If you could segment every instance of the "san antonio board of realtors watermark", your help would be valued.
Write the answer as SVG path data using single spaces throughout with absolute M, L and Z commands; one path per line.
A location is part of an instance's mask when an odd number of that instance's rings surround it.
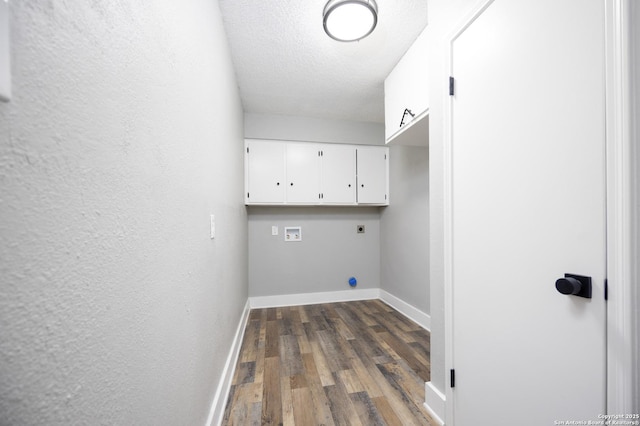
M 555 420 L 553 425 L 560 425 L 564 426 L 571 425 L 584 425 L 589 426 L 593 425 L 614 426 L 612 425 L 636 426 L 640 426 L 640 414 L 618 414 L 608 415 L 600 414 L 597 420 Z

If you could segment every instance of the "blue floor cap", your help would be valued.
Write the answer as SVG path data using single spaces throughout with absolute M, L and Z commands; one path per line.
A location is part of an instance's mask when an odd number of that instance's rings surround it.
M 355 277 L 351 277 L 350 279 L 349 277 L 349 284 L 351 287 L 355 287 L 357 285 L 357 281 Z

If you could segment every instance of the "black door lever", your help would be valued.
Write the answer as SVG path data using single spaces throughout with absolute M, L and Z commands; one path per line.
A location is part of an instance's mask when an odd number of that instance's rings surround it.
M 571 274 L 565 274 L 564 278 L 556 279 L 555 285 L 558 292 L 567 295 L 574 295 L 579 297 L 590 298 L 592 297 L 592 288 L 591 277 L 589 277 Z

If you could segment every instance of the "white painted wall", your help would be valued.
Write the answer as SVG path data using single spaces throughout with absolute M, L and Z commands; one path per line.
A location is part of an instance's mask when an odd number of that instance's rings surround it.
M 382 210 L 380 215 L 381 243 L 381 288 L 417 308 L 428 315 L 430 311 L 429 300 L 430 291 L 429 262 L 429 151 L 427 147 L 392 146 L 390 150 L 390 205 Z
M 444 199 L 443 182 L 444 178 L 442 161 L 443 157 L 444 128 L 443 126 L 445 102 L 448 93 L 448 82 L 446 54 L 450 37 L 475 5 L 479 4 L 481 0 L 429 0 L 429 18 L 430 36 L 428 41 L 429 49 L 429 63 L 430 123 L 429 136 L 430 178 L 429 192 L 430 200 L 430 273 L 431 291 L 430 304 L 431 326 L 431 384 L 444 394 L 445 386 L 444 295 L 444 253 L 443 214 Z
M 384 123 L 360 122 L 297 116 L 275 115 L 251 113 L 245 113 L 244 120 L 244 129 L 246 138 L 317 142 L 376 145 L 384 145 Z
M 217 2 L 201 0 L 182 2 L 162 0 L 150 2 L 111 2 L 11 1 L 13 99 L 0 105 L 0 417 L 2 425 L 128 424 L 145 425 L 204 425 L 247 295 L 247 221 L 242 197 L 243 173 L 243 115 Z M 209 239 L 209 213 L 217 215 L 217 239 Z

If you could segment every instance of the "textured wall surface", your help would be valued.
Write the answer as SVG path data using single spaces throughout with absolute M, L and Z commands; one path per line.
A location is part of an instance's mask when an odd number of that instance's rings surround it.
M 426 313 L 430 313 L 429 298 L 430 291 L 429 280 L 429 152 L 427 147 L 392 146 L 390 150 L 390 205 L 381 210 L 380 220 L 381 238 L 381 288 Z
M 382 123 L 384 119 L 383 81 L 397 62 L 424 28 L 427 22 L 427 0 L 378 0 L 379 18 L 376 28 L 369 36 L 357 42 L 346 43 L 333 40 L 323 31 L 322 16 L 326 1 L 302 1 L 298 0 L 254 1 L 220 0 L 224 23 L 230 40 L 245 110 L 254 113 L 293 115 Z
M 13 100 L 0 108 L 0 425 L 204 425 L 247 295 L 247 221 L 243 199 L 242 108 L 216 1 L 83 2 L 56 0 L 11 1 Z M 217 239 L 209 239 L 209 213 L 217 215 Z
M 357 289 L 380 288 L 380 248 L 379 207 L 256 207 L 252 206 L 249 211 L 249 296 L 264 296 L 318 292 L 341 291 L 350 289 L 348 281 L 352 275 L 358 279 Z M 286 226 L 302 226 L 302 242 L 284 242 L 282 229 Z M 279 226 L 279 236 L 271 236 L 271 226 Z M 356 230 L 358 224 L 365 225 L 365 233 L 359 235 Z

